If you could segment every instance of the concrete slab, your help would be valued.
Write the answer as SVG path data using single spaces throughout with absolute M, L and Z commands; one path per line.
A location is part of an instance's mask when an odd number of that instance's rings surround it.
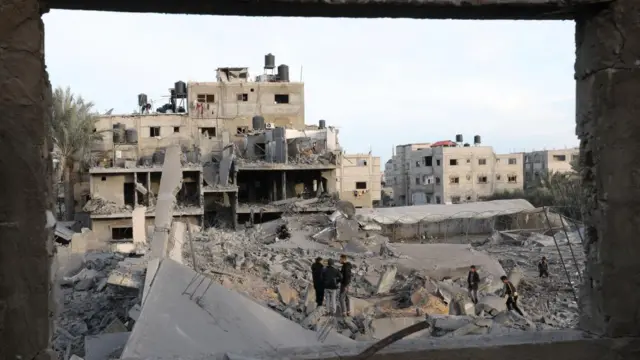
M 477 265 L 481 279 L 481 290 L 492 292 L 504 286 L 498 278 L 506 273 L 499 262 L 486 253 L 474 250 L 469 245 L 451 244 L 412 244 L 392 243 L 394 250 L 402 255 L 402 258 L 389 259 L 387 262 L 395 263 L 400 273 L 407 274 L 414 269 L 420 271 L 427 276 L 433 279 L 440 280 L 447 278 L 455 279 L 466 278 L 470 265 Z M 371 259 L 372 263 L 385 261 L 378 259 Z
M 176 200 L 175 195 L 180 189 L 182 183 L 181 150 L 179 146 L 170 146 L 166 151 L 162 172 L 162 176 L 155 211 L 155 225 L 153 239 L 151 245 L 151 254 L 152 258 L 164 257 L 168 256 L 168 241 L 172 218 Z
M 146 235 L 146 231 L 145 216 L 147 208 L 145 207 L 136 207 L 132 213 L 132 220 L 133 240 L 134 244 L 146 244 L 147 242 Z
M 402 317 L 398 318 L 382 318 L 373 320 L 371 325 L 373 332 L 373 339 L 382 339 L 398 331 L 422 321 L 426 320 L 422 317 Z M 427 335 L 430 329 L 426 329 L 410 335 L 406 339 L 412 339 Z
M 142 304 L 144 305 L 147 296 L 150 290 L 151 285 L 154 281 L 161 259 L 157 258 L 149 261 L 147 265 L 145 278 L 142 297 Z
M 120 332 L 116 333 L 111 333 L 85 337 L 85 360 L 107 360 L 120 358 L 120 356 L 129 337 L 130 333 L 128 332 Z
M 168 257 L 173 260 L 179 263 L 182 263 L 182 251 L 186 236 L 186 223 L 178 221 L 174 221 L 171 226 L 171 230 L 169 238 L 168 251 Z
M 84 339 L 84 356 L 85 360 L 103 360 L 118 359 L 127 342 L 130 333 L 126 332 L 118 332 L 120 333 L 105 334 L 86 336 Z
M 243 351 L 264 351 L 284 347 L 321 345 L 315 332 L 304 329 L 270 309 L 263 307 L 237 292 L 230 290 L 195 273 L 192 269 L 165 258 L 160 264 L 144 303 L 142 311 L 123 353 L 122 357 L 164 357 L 197 358 L 216 353 Z M 336 334 L 328 337 L 324 343 L 346 345 L 355 341 Z

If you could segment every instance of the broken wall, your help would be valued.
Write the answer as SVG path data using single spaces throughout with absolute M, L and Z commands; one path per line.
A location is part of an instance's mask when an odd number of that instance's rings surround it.
M 91 181 L 91 196 L 98 195 L 108 201 L 112 202 L 119 206 L 124 206 L 125 204 L 124 194 L 125 174 L 93 174 Z

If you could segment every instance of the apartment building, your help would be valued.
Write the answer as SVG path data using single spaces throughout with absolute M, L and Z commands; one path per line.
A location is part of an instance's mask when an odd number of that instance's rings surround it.
M 417 143 L 415 144 L 408 144 L 396 146 L 394 154 L 392 156 L 392 164 L 390 172 L 391 185 L 393 188 L 393 194 L 394 204 L 397 206 L 409 205 L 411 196 L 410 193 L 411 182 L 409 174 L 409 170 L 411 166 L 411 153 L 423 149 L 427 149 L 431 147 L 431 143 Z
M 578 160 L 579 154 L 579 148 L 571 148 L 569 149 L 545 150 L 528 152 L 524 154 L 524 165 L 525 187 L 529 187 L 536 184 L 544 173 L 560 172 L 561 173 L 573 171 L 572 165 Z
M 251 78 L 246 67 L 218 68 L 216 82 L 177 83 L 170 91 L 170 101 L 153 112 L 144 95 L 139 95 L 140 112 L 135 114 L 101 116 L 97 122 L 94 130 L 103 134 L 101 141 L 96 141 L 92 149 L 93 165 L 89 172 L 89 181 L 77 187 L 76 202 L 90 214 L 93 230 L 99 238 L 121 239 L 131 235 L 132 210 L 139 206 L 147 206 L 146 220 L 151 224 L 155 215 L 154 210 L 166 149 L 177 144 L 182 150 L 182 187 L 177 196 L 177 208 L 173 215 L 195 224 L 210 226 L 223 221 L 235 225 L 244 222 L 265 221 L 278 217 L 293 206 L 300 212 L 332 211 L 333 194 L 357 200 L 357 206 L 365 207 L 380 199 L 380 183 L 370 181 L 375 175 L 379 181 L 379 158 L 369 157 L 366 161 L 371 164 L 363 169 L 351 169 L 350 161 L 360 162 L 361 156 L 344 158 L 338 141 L 338 131 L 321 120 L 315 125 L 304 125 L 304 83 L 289 83 L 287 65 L 280 65 L 276 74 L 273 55 L 266 55 L 264 74 Z M 356 198 L 354 190 L 363 190 Z M 358 189 L 364 181 L 366 189 Z
M 522 190 L 524 182 L 522 166 L 524 156 L 520 153 L 508 154 L 495 154 L 491 146 L 460 146 L 451 142 L 440 142 L 427 146 L 421 144 L 412 147 L 405 145 L 401 146 L 412 151 L 405 151 L 400 159 L 404 160 L 406 172 L 395 175 L 393 190 L 396 206 L 430 204 L 446 204 L 478 201 L 482 198 L 506 190 L 511 191 Z M 406 197 L 396 195 L 398 191 Z
M 380 205 L 381 197 L 381 181 L 380 158 L 367 154 L 343 154 L 339 159 L 338 165 L 336 169 L 337 173 L 337 188 L 340 195 L 340 199 L 352 202 L 356 208 L 369 208 Z

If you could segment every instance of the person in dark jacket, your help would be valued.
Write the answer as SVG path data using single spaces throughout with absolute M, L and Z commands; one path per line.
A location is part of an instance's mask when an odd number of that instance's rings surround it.
M 322 279 L 322 275 L 324 267 L 322 263 L 322 257 L 317 257 L 311 267 L 313 283 L 314 288 L 316 296 L 316 302 L 317 306 L 322 306 L 324 297 L 324 285 Z
M 480 280 L 480 278 L 475 265 L 472 265 L 468 274 L 468 280 L 467 278 L 469 295 L 473 303 L 476 304 L 478 303 L 478 291 Z
M 538 262 L 539 277 L 542 278 L 544 277 L 547 278 L 549 277 L 548 268 L 548 263 L 546 257 L 543 256 L 539 263 Z
M 524 316 L 523 312 L 519 308 L 517 304 L 518 294 L 514 285 L 510 282 L 506 276 L 501 276 L 501 281 L 505 284 L 504 293 L 507 297 L 506 305 L 508 310 L 514 310 L 522 316 Z
M 341 272 L 333 266 L 335 263 L 333 259 L 328 259 L 328 266 L 324 268 L 322 275 L 323 282 L 324 288 L 325 300 L 324 302 L 326 306 L 330 316 L 334 316 L 337 310 L 337 306 L 338 290 L 341 284 L 342 280 Z
M 340 257 L 340 263 L 342 264 L 341 271 L 341 283 L 339 296 L 342 315 L 345 317 L 350 316 L 350 300 L 348 296 L 349 287 L 351 283 L 352 277 L 352 264 L 348 260 L 346 255 L 342 254 Z

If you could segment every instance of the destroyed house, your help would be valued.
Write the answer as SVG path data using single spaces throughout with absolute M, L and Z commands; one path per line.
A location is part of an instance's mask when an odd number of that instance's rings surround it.
M 85 211 L 90 213 L 93 231 L 98 239 L 102 241 L 122 241 L 133 240 L 133 209 L 145 206 L 145 226 L 153 225 L 162 175 L 162 166 L 151 167 L 115 168 L 90 168 L 90 182 L 91 198 L 84 206 Z M 200 224 L 203 215 L 202 166 L 193 164 L 183 166 L 181 170 L 182 178 L 181 186 L 176 195 L 176 207 L 172 215 L 194 224 Z

